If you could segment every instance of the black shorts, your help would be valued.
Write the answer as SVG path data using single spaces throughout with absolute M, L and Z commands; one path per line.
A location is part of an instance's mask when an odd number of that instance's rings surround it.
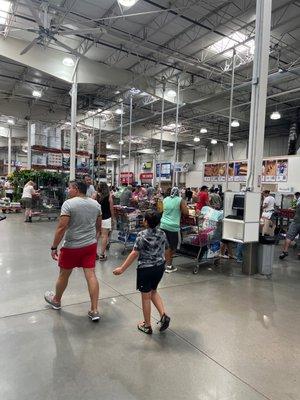
M 152 290 L 156 290 L 160 281 L 161 281 L 165 271 L 165 264 L 155 267 L 143 268 L 137 269 L 137 288 L 140 292 L 147 293 L 151 291 Z
M 179 233 L 177 232 L 170 231 L 163 229 L 162 229 L 165 233 L 168 241 L 169 247 L 172 251 L 175 251 L 177 249 L 179 240 Z

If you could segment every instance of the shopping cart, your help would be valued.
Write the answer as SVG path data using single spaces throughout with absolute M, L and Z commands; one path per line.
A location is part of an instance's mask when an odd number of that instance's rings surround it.
M 219 257 L 222 232 L 222 221 L 218 222 L 209 226 L 203 226 L 203 221 L 198 217 L 184 217 L 181 222 L 181 228 L 180 232 L 181 236 L 181 242 L 180 247 L 177 252 L 186 257 L 193 259 L 195 262 L 193 270 L 193 274 L 198 274 L 201 265 L 205 263 L 212 262 L 215 266 L 219 264 Z
M 50 221 L 52 220 L 56 220 L 60 214 L 60 210 L 59 203 L 57 199 L 51 199 L 45 196 L 40 196 L 33 199 L 32 218 L 39 220 L 45 219 Z
M 143 228 L 143 215 L 140 211 L 133 208 L 128 207 L 114 206 L 114 209 L 116 220 L 117 239 L 116 242 L 121 243 L 125 246 L 124 247 L 121 254 L 125 254 L 129 246 L 132 246 L 136 239 L 137 235 Z

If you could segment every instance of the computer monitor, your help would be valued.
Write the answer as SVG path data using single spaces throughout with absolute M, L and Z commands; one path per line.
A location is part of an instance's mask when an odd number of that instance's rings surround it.
M 245 196 L 244 194 L 235 194 L 234 196 L 232 208 L 236 210 L 244 210 L 244 206 Z

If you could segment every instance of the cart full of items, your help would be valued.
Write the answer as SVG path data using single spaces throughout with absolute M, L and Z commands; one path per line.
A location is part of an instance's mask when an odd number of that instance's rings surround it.
M 22 211 L 22 208 L 20 202 L 12 202 L 9 197 L 5 197 L 1 199 L 0 200 L 0 207 L 2 211 L 3 214 L 14 212 L 17 213 Z
M 60 213 L 60 206 L 58 198 L 55 195 L 55 191 L 50 190 L 46 188 L 44 189 L 40 189 L 39 195 L 33 197 L 32 212 L 32 218 L 39 220 L 45 219 L 50 221 L 55 220 L 59 217 Z
M 190 208 L 190 212 L 188 217 L 182 217 L 181 226 L 181 243 L 178 252 L 186 257 L 191 258 L 196 261 L 196 265 L 194 266 L 193 273 L 196 274 L 199 272 L 200 265 L 211 261 L 216 266 L 219 262 L 222 233 L 222 229 L 223 211 L 216 210 L 207 206 L 202 208 L 200 215 L 192 208 Z
M 124 255 L 128 247 L 132 247 L 136 239 L 137 235 L 143 228 L 143 214 L 140 210 L 133 207 L 119 206 L 114 206 L 114 211 L 116 220 L 117 238 L 116 242 L 123 244 L 124 247 L 122 253 Z

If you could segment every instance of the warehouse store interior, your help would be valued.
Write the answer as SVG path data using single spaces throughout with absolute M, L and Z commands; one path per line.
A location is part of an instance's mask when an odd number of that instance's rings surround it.
M 300 217 L 300 1 L 283 0 L 0 0 L 0 261 L 1 281 L 0 325 L 1 355 L 0 398 L 6 400 L 118 399 L 281 400 L 299 400 Z M 79 197 L 102 210 L 102 223 L 98 214 L 90 231 L 95 245 L 95 275 L 100 285 L 98 309 L 94 309 L 88 272 L 84 265 L 75 265 L 62 299 L 58 300 L 56 279 L 68 268 L 61 265 L 62 249 L 66 251 L 70 224 L 65 226 L 65 242 L 57 239 L 57 227 L 74 214 L 65 214 L 66 206 Z M 151 286 L 151 296 L 160 293 L 164 306 L 152 297 L 151 320 L 147 322 L 145 291 L 139 282 L 143 263 L 143 249 L 140 244 L 146 232 L 162 236 L 156 244 L 145 249 L 155 257 L 160 250 L 166 259 L 157 289 Z M 137 259 L 128 269 L 124 266 L 135 251 Z M 149 219 L 161 221 L 152 228 Z

